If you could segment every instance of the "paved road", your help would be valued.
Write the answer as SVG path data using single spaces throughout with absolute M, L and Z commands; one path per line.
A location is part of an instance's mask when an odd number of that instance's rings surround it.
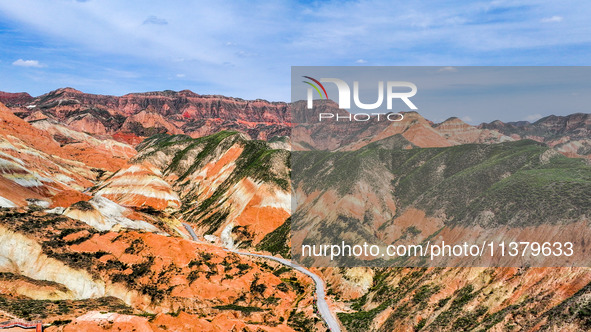
M 230 249 L 223 249 L 240 255 L 259 257 L 273 260 L 299 271 L 312 278 L 315 283 L 316 287 L 317 306 L 321 316 L 329 328 L 331 332 L 340 332 L 341 330 L 337 320 L 330 310 L 326 301 L 325 284 L 323 280 L 317 275 L 303 267 L 291 261 L 273 256 L 252 253 Z M 197 236 L 191 226 L 186 223 L 182 223 L 193 239 L 197 242 L 204 243 Z
M 193 229 L 188 223 L 182 222 L 182 224 L 191 236 L 195 242 L 204 243 L 204 242 L 199 239 Z

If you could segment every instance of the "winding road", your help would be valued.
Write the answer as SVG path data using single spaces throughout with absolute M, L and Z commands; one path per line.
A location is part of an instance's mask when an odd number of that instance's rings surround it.
M 273 256 L 253 253 L 230 249 L 225 248 L 224 250 L 241 255 L 258 257 L 273 260 L 298 271 L 312 278 L 315 284 L 316 291 L 317 305 L 320 315 L 327 325 L 331 332 L 341 332 L 340 326 L 337 320 L 330 310 L 326 301 L 325 284 L 321 278 L 307 269 L 291 261 Z M 190 225 L 183 222 L 182 224 L 192 237 L 194 241 L 201 243 L 205 243 L 199 239 Z

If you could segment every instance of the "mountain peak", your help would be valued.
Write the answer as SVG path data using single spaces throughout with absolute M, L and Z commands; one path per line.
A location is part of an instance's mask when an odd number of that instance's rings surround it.
M 4 92 L 0 91 L 0 103 L 2 103 L 8 106 L 10 106 L 15 105 L 15 106 L 27 104 L 32 100 L 33 100 L 33 97 L 29 94 L 25 92 L 12 93 L 8 92 Z
M 434 128 L 440 127 L 451 126 L 449 125 L 460 126 L 468 126 L 468 124 L 459 118 L 457 117 L 449 117 L 449 118 L 440 123 L 434 125 Z
M 71 87 L 67 87 L 63 88 L 60 88 L 54 91 L 57 93 L 68 93 L 79 94 L 83 94 L 83 92 L 79 90 L 75 89 Z

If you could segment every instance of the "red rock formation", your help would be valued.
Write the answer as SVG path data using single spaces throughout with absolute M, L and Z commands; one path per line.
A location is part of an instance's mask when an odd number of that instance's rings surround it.
M 274 262 L 240 256 L 215 246 L 150 232 L 122 231 L 99 232 L 87 225 L 68 218 L 37 212 L 24 215 L 15 211 L 0 210 L 0 238 L 11 243 L 22 241 L 18 248 L 1 248 L 0 271 L 6 271 L 7 267 L 16 271 L 13 284 L 3 282 L 0 272 L 0 299 L 20 305 L 37 305 L 44 302 L 18 298 L 18 294 L 36 294 L 36 299 L 43 300 L 52 290 L 59 300 L 59 310 L 52 310 L 52 306 L 57 307 L 57 302 L 47 303 L 31 314 L 35 319 L 42 315 L 45 322 L 68 319 L 66 327 L 59 327 L 58 331 L 98 331 L 103 328 L 127 330 L 143 328 L 147 331 L 195 330 L 204 331 L 229 331 L 235 326 L 248 330 L 277 331 L 294 331 L 287 325 L 288 317 L 296 312 L 302 312 L 311 304 L 301 298 L 310 298 L 313 291 L 311 280 L 299 273 L 279 269 L 281 265 Z M 92 307 L 98 302 L 103 307 L 110 302 L 119 304 L 105 309 Z M 24 286 L 19 290 L 13 288 L 18 282 Z M 6 310 L 13 312 L 15 307 L 7 306 Z M 40 274 L 46 281 L 35 280 Z M 87 211 L 86 203 L 78 207 Z M 14 293 L 9 297 L 4 288 Z
M 32 96 L 25 92 L 18 93 L 14 93 L 4 92 L 0 91 L 0 103 L 1 103 L 12 106 L 24 106 L 31 102 L 34 98 Z
M 98 172 L 114 171 L 126 165 L 129 158 L 133 157 L 136 152 L 131 146 L 111 140 L 101 140 L 84 133 L 75 131 L 49 119 L 44 119 L 36 121 L 31 124 L 16 116 L 4 105 L 0 104 L 0 166 L 0 174 L 2 181 L 0 196 L 19 206 L 26 205 L 26 198 L 38 199 L 43 198 L 50 203 L 51 197 L 63 191 L 71 193 L 78 192 L 91 185 Z M 66 194 L 58 196 L 54 206 L 62 204 Z
M 584 157 L 591 158 L 591 114 L 577 113 L 565 116 L 547 116 L 533 123 L 526 121 L 504 123 L 498 120 L 490 123 L 484 123 L 478 126 L 479 129 L 487 129 L 496 131 L 511 137 L 516 140 L 523 139 L 530 139 L 544 143 L 569 157 Z
M 14 109 L 23 118 L 35 112 L 40 112 L 67 124 L 73 129 L 94 134 L 109 134 L 126 142 L 132 142 L 128 136 L 146 137 L 158 132 L 185 133 L 195 137 L 207 135 L 226 129 L 238 130 L 254 138 L 265 139 L 273 136 L 288 135 L 289 113 L 287 103 L 278 103 L 261 100 L 248 101 L 243 99 L 220 96 L 199 95 L 187 90 L 177 92 L 169 91 L 128 94 L 120 97 L 86 94 L 71 88 L 62 88 L 35 98 L 29 102 L 36 107 Z M 210 125 L 206 128 L 202 128 L 205 123 Z
M 457 118 L 452 117 L 439 124 L 434 125 L 434 129 L 436 130 L 455 145 L 459 144 L 480 143 L 495 143 L 512 140 L 513 139 L 502 134 L 495 130 L 479 128 L 468 124 Z
M 51 208 L 60 207 L 64 207 L 66 208 L 77 202 L 82 201 L 88 201 L 93 197 L 89 195 L 76 190 L 65 190 L 58 193 L 52 197 L 52 201 Z
M 104 184 L 96 194 L 103 196 L 124 206 L 138 208 L 150 207 L 156 210 L 163 210 L 169 208 L 178 209 L 181 204 L 177 194 L 173 191 L 171 186 L 167 182 L 162 179 L 160 170 L 147 163 L 131 166 L 118 172 Z

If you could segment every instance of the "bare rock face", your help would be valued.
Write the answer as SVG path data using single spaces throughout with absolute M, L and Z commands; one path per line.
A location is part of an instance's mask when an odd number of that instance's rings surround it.
M 272 149 L 269 143 L 262 141 L 251 141 L 243 134 L 228 132 L 221 132 L 211 136 L 195 139 L 181 135 L 177 136 L 163 135 L 155 136 L 145 141 L 137 147 L 140 152 L 133 161 L 137 163 L 149 163 L 157 166 L 160 170 L 153 171 L 161 175 L 178 194 L 182 203 L 181 214 L 186 221 L 193 222 L 199 235 L 214 235 L 227 245 L 247 241 L 252 244 L 257 244 L 266 235 L 282 225 L 291 213 L 291 198 L 289 192 L 289 171 L 287 166 L 289 154 L 286 150 Z M 119 181 L 114 177 L 113 182 Z
M 314 111 L 308 110 L 304 102 L 296 102 L 291 105 L 294 119 L 294 125 L 291 137 L 294 150 L 307 150 L 311 149 L 324 150 L 336 150 L 347 151 L 359 149 L 369 144 L 395 136 L 400 135 L 406 140 L 409 148 L 413 146 L 424 147 L 442 147 L 457 144 L 457 142 L 448 139 L 433 127 L 433 123 L 424 118 L 416 112 L 404 112 L 402 121 L 387 121 L 383 115 L 380 119 L 375 117 L 367 121 L 335 121 L 331 119 L 320 122 L 317 113 L 325 113 L 338 114 L 343 118 L 351 115 L 345 111 L 338 109 L 337 104 L 331 101 L 318 101 Z
M 287 186 L 287 150 L 276 151 L 263 141 L 250 141 L 248 134 L 231 133 L 230 145 L 208 137 L 189 154 L 194 159 L 205 149 L 203 164 L 195 167 L 186 159 L 180 163 L 196 186 L 189 186 L 177 181 L 183 174 L 176 168 L 174 157 L 167 149 L 156 148 L 151 163 L 138 161 L 135 148 L 125 142 L 139 143 L 140 135 L 150 135 L 152 131 L 173 139 L 193 139 L 188 136 L 170 136 L 169 132 L 180 133 L 183 122 L 169 120 L 167 111 L 157 112 L 150 102 L 133 114 L 117 113 L 114 102 L 107 97 L 98 97 L 99 106 L 79 113 L 76 109 L 91 99 L 72 89 L 61 89 L 52 97 L 46 95 L 44 107 L 0 107 L 0 287 L 0 300 L 8 316 L 59 322 L 65 331 L 101 330 L 105 327 L 126 329 L 182 330 L 189 326 L 207 330 L 240 328 L 246 330 L 291 331 L 294 323 L 308 330 L 320 329 L 322 324 L 313 310 L 311 280 L 299 273 L 281 268 L 280 264 L 241 257 L 215 246 L 191 241 L 181 222 L 191 220 L 192 209 L 182 209 L 183 204 L 195 205 L 199 201 L 191 198 L 191 190 L 203 188 L 202 198 L 206 198 L 221 187 L 226 204 L 203 211 L 207 217 L 222 209 L 233 211 L 228 221 L 222 224 L 229 238 L 236 237 L 241 241 L 256 241 L 282 224 L 289 215 L 289 196 L 284 188 L 266 178 L 268 173 Z M 223 181 L 233 176 L 237 159 L 241 174 L 229 188 Z M 18 310 L 32 306 L 45 308 L 35 312 Z M 216 118 L 210 120 L 223 126 L 237 121 L 221 122 Z M 134 112 L 131 103 L 126 103 L 125 112 Z M 245 123 L 244 128 L 256 128 L 257 124 Z M 204 134 L 217 129 L 212 127 L 202 129 Z M 182 146 L 170 144 L 172 150 Z M 280 140 L 274 146 L 284 146 Z M 262 168 L 252 167 L 261 162 Z
M 134 137 L 147 137 L 159 133 L 179 134 L 184 133 L 194 137 L 199 137 L 213 134 L 221 130 L 235 130 L 243 132 L 253 139 L 265 139 L 277 136 L 284 136 L 288 134 L 289 117 L 288 104 L 279 102 L 270 102 L 263 100 L 250 101 L 222 96 L 202 96 L 187 90 L 178 92 L 170 91 L 128 94 L 120 97 L 86 94 L 71 88 L 63 88 L 29 100 L 26 108 L 19 104 L 14 105 L 14 112 L 24 118 L 38 112 L 67 124 L 75 130 L 101 135 L 109 134 L 122 141 L 130 143 L 140 143 Z
M 74 269 L 44 253 L 41 246 L 36 240 L 29 238 L 4 227 L 0 226 L 0 239 L 3 243 L 0 247 L 0 271 L 18 273 L 34 279 L 54 281 L 59 284 L 66 285 L 72 299 L 78 299 L 101 296 L 105 296 L 105 286 L 103 282 L 93 280 L 92 276 L 85 271 L 81 271 Z
M 0 295 L 4 310 L 19 313 L 18 308 L 41 305 L 40 310 L 26 314 L 28 319 L 42 319 L 46 322 L 67 320 L 66 331 L 95 330 L 109 324 L 125 330 L 142 327 L 158 330 L 184 329 L 185 324 L 194 323 L 206 330 L 222 327 L 242 326 L 248 329 L 294 331 L 286 324 L 292 313 L 301 312 L 300 316 L 305 319 L 313 290 L 309 280 L 298 273 L 282 270 L 280 265 L 239 256 L 215 246 L 149 232 L 125 231 L 98 231 L 85 223 L 67 217 L 41 212 L 26 213 L 22 210 L 1 210 L 0 215 Z M 86 202 L 71 207 L 80 212 L 96 212 L 95 208 Z M 54 302 L 48 304 L 43 294 L 49 294 Z M 21 294 L 29 294 L 36 299 L 23 298 Z M 21 288 L 6 287 L 20 282 Z M 144 317 L 156 318 L 154 322 Z
M 513 141 L 511 137 L 506 136 L 495 130 L 478 128 L 470 125 L 455 117 L 446 120 L 439 124 L 434 125 L 434 128 L 439 132 L 443 134 L 446 138 L 454 143 L 454 145 L 460 144 L 479 143 L 496 143 L 508 141 Z
M 27 199 L 45 200 L 51 203 L 51 198 L 61 192 L 68 191 L 79 192 L 90 186 L 99 173 L 112 172 L 127 164 L 129 158 L 133 157 L 137 152 L 129 145 L 109 139 L 101 139 L 72 129 L 51 119 L 43 119 L 29 123 L 14 115 L 10 110 L 0 103 L 0 196 L 10 201 L 17 206 L 27 206 Z
M 162 179 L 162 172 L 150 164 L 145 163 L 133 165 L 116 173 L 113 177 L 103 184 L 101 188 L 96 194 L 113 200 L 124 206 L 139 208 L 151 208 L 156 210 L 175 209 L 180 208 L 181 204 L 179 197 L 169 184 Z
M 144 110 L 127 118 L 123 124 L 121 130 L 122 132 L 135 133 L 141 136 L 150 136 L 161 133 L 180 134 L 183 132 L 160 114 L 156 112 L 152 106 L 150 105 L 147 110 Z
M 541 233 L 554 220 L 569 226 L 573 234 L 585 234 L 587 218 L 575 222 L 561 215 L 567 208 L 550 209 L 544 197 L 563 207 L 581 210 L 588 188 L 578 182 L 557 195 L 547 195 L 545 190 L 561 189 L 550 186 L 524 191 L 521 202 L 501 190 L 524 188 L 519 175 L 523 161 L 544 170 L 554 166 L 557 170 L 580 161 L 566 160 L 557 151 L 569 157 L 591 156 L 590 119 L 588 113 L 545 118 L 535 123 L 494 123 L 472 126 L 454 117 L 436 125 L 416 112 L 403 113 L 406 121 L 320 126 L 302 102 L 293 104 L 194 94 L 190 91 L 135 93 L 118 97 L 88 94 L 66 87 L 35 98 L 25 94 L 0 93 L 0 124 L 0 304 L 0 319 L 6 314 L 65 325 L 50 329 L 68 331 L 119 329 L 172 330 L 321 331 L 325 329 L 314 310 L 311 280 L 272 261 L 237 255 L 222 249 L 223 245 L 289 256 L 290 239 L 292 186 L 303 202 L 330 224 L 340 213 L 358 222 L 377 241 L 420 241 L 437 232 L 450 217 L 477 204 L 488 207 L 481 213 L 463 215 L 458 231 L 466 232 L 503 223 L 526 222 Z M 502 268 L 426 269 L 357 268 L 320 270 L 329 290 L 332 306 L 348 331 L 469 330 L 585 330 L 589 324 L 590 268 Z M 296 150 L 343 150 L 351 159 L 376 157 L 361 165 L 376 176 L 372 182 L 359 181 L 347 195 L 334 188 L 303 188 L 291 180 L 290 145 Z M 493 153 L 521 148 L 534 154 L 526 160 L 496 158 Z M 489 176 L 510 186 L 490 186 L 489 201 L 471 201 L 482 196 L 483 177 Z M 182 223 L 191 224 L 199 237 L 218 240 L 214 245 L 193 241 Z M 331 101 L 318 102 L 320 110 L 347 115 Z M 376 167 L 386 151 L 393 154 L 388 165 Z M 37 313 L 20 311 L 30 307 L 45 308 Z M 469 166 L 484 173 L 458 172 Z M 438 235 L 452 240 L 454 233 L 441 231 Z M 306 122 L 308 126 L 292 128 L 296 122 Z M 357 156 L 355 151 L 363 148 L 367 153 Z M 307 178 L 322 180 L 315 172 Z M 586 165 L 577 165 L 579 171 L 587 171 Z M 380 189 L 379 180 L 391 186 Z M 444 211 L 444 215 L 434 215 L 431 211 Z M 543 193 L 531 198 L 529 192 Z
M 25 106 L 29 104 L 34 98 L 26 92 L 17 93 L 1 92 L 0 90 L 0 103 L 11 106 Z
M 119 96 L 111 96 L 87 94 L 71 88 L 62 88 L 34 98 L 27 95 L 4 93 L 5 97 L 15 114 L 30 121 L 47 118 L 52 118 L 75 130 L 96 135 L 107 135 L 121 142 L 133 145 L 139 144 L 143 139 L 159 133 L 185 134 L 195 138 L 211 135 L 223 130 L 229 130 L 241 132 L 251 139 L 269 140 L 275 137 L 288 136 L 291 132 L 293 123 L 311 124 L 305 128 L 295 128 L 293 145 L 296 150 L 312 148 L 333 150 L 338 147 L 344 150 L 356 149 L 376 141 L 400 134 L 417 147 L 438 147 L 471 143 L 496 143 L 519 139 L 532 139 L 548 144 L 567 156 L 588 156 L 591 152 L 591 142 L 588 138 L 591 119 L 585 114 L 574 114 L 567 117 L 549 116 L 532 124 L 526 121 L 505 124 L 499 121 L 472 127 L 456 118 L 451 118 L 437 125 L 423 118 L 415 112 L 404 113 L 405 120 L 400 122 L 378 121 L 359 122 L 351 126 L 318 124 L 315 114 L 306 108 L 304 102 L 289 103 L 250 100 L 214 95 L 200 95 L 188 90 L 135 93 Z M 316 106 L 316 111 L 346 115 L 333 101 L 321 101 Z
M 541 119 L 533 123 L 525 121 L 504 123 L 500 121 L 480 124 L 477 128 L 494 130 L 511 137 L 515 139 L 530 139 L 547 144 L 562 153 L 570 157 L 582 157 L 591 158 L 591 114 L 578 113 L 565 116 L 556 116 L 552 115 Z

